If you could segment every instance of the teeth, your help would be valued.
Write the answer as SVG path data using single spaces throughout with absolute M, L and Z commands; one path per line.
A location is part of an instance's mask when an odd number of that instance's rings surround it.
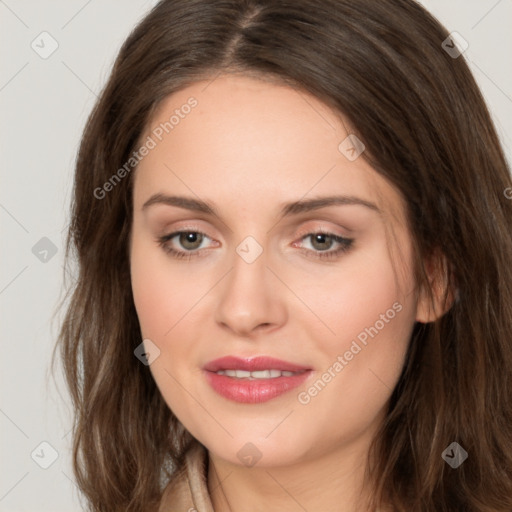
M 226 369 L 215 372 L 219 375 L 224 375 L 230 377 L 241 379 L 265 379 L 283 377 L 290 377 L 301 372 L 281 371 L 276 369 L 262 370 L 250 372 L 249 371 L 241 370 Z
M 259 371 L 255 371 L 250 373 L 250 376 L 254 378 L 266 379 L 271 378 L 279 377 L 282 373 L 280 371 L 272 370 L 261 370 Z

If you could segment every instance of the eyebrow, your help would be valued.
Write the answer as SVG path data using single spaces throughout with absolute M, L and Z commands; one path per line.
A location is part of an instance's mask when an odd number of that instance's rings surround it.
M 380 214 L 381 210 L 373 203 L 363 199 L 353 196 L 335 195 L 337 196 L 328 196 L 296 201 L 283 204 L 280 213 L 281 218 L 308 212 L 331 206 L 352 205 L 357 205 L 366 207 Z M 181 196 L 174 196 L 158 193 L 151 196 L 143 205 L 142 210 L 147 209 L 150 205 L 162 204 L 186 209 L 197 212 L 213 215 L 220 218 L 218 211 L 210 202 L 189 197 Z

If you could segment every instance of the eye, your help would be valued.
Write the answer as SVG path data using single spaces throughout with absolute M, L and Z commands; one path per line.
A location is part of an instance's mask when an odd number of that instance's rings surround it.
M 301 240 L 310 240 L 310 245 L 312 249 L 302 247 L 302 248 L 308 256 L 324 259 L 334 259 L 338 257 L 343 253 L 347 252 L 351 247 L 354 240 L 342 237 L 333 233 L 318 231 L 320 232 L 309 233 L 302 237 Z M 337 249 L 330 250 L 332 247 L 338 245 Z
M 198 255 L 199 249 L 203 249 L 202 244 L 206 239 L 210 239 L 206 234 L 198 231 L 190 230 L 184 230 L 178 231 L 157 238 L 157 243 L 168 253 L 174 257 L 180 259 L 184 258 L 189 259 Z M 181 250 L 173 246 L 172 241 L 176 238 L 179 245 L 186 250 Z
M 212 240 L 204 233 L 199 231 L 189 230 L 181 230 L 157 238 L 157 243 L 169 254 L 173 257 L 179 259 L 189 259 L 201 255 L 201 249 L 204 249 L 203 244 L 207 239 Z M 305 253 L 309 257 L 324 259 L 334 259 L 346 252 L 352 247 L 353 240 L 328 232 L 319 231 L 302 236 L 301 241 L 309 239 L 311 248 L 299 246 Z M 181 248 L 177 248 L 173 242 L 174 238 Z M 330 250 L 337 245 L 338 249 Z M 292 245 L 297 247 L 297 242 Z

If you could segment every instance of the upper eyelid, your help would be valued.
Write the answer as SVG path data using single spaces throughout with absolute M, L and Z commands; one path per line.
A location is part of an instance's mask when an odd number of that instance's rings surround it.
M 299 233 L 295 236 L 302 237 L 310 234 L 319 233 L 323 233 L 338 236 L 344 238 L 350 238 L 351 235 L 355 230 L 343 225 L 339 225 L 336 221 L 323 219 L 318 219 L 314 222 L 322 224 L 317 227 L 300 228 L 297 231 L 297 227 L 292 230 Z M 207 233 L 208 229 L 204 229 L 198 225 L 194 225 L 189 225 L 179 226 L 174 229 L 167 230 L 163 230 L 162 237 L 170 233 L 191 232 L 196 232 L 201 233 L 207 236 L 211 239 L 216 239 Z M 324 223 L 333 223 L 338 224 L 338 228 L 334 228 L 322 225 Z M 286 231 L 291 231 L 291 229 L 287 226 Z M 303 220 L 300 224 L 307 224 Z M 343 231 L 348 234 L 345 234 L 339 231 Z

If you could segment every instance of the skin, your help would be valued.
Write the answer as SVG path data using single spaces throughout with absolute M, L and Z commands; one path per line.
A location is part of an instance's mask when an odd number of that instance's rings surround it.
M 319 510 L 352 512 L 358 509 L 358 490 L 364 497 L 369 490 L 362 479 L 369 445 L 385 415 L 386 405 L 399 378 L 414 322 L 431 320 L 431 313 L 413 280 L 411 236 L 406 225 L 405 203 L 397 191 L 361 157 L 351 162 L 337 147 L 349 135 L 342 118 L 313 96 L 286 86 L 237 75 L 223 75 L 211 82 L 198 82 L 167 98 L 152 118 L 145 139 L 156 125 L 165 121 L 193 95 L 199 104 L 141 160 L 134 177 L 134 216 L 130 246 L 132 290 L 143 337 L 158 346 L 161 354 L 149 367 L 165 401 L 189 432 L 209 450 L 208 483 L 215 511 L 244 511 L 250 502 L 252 511 L 280 510 L 285 511 Z M 209 361 L 227 355 L 247 356 L 266 355 L 313 368 L 309 380 L 298 388 L 262 404 L 238 404 L 218 395 L 205 380 L 202 368 Z M 309 389 L 365 329 L 374 325 L 395 302 L 403 307 L 308 404 L 299 403 L 298 394 Z M 335 194 L 353 196 L 375 204 L 380 212 L 361 205 L 337 205 L 280 219 L 279 212 L 283 203 Z M 204 232 L 206 236 L 190 260 L 173 258 L 156 240 L 179 229 Z M 143 209 L 143 204 L 155 193 L 181 195 L 210 202 L 218 212 L 218 216 L 159 203 Z M 318 257 L 319 252 L 337 250 L 338 243 L 318 245 L 307 234 L 322 230 L 355 240 L 349 250 L 325 261 Z M 246 236 L 252 236 L 264 252 L 250 265 L 235 250 Z M 249 442 L 257 447 L 262 457 L 252 468 L 244 465 L 236 453 Z M 188 251 L 177 236 L 166 244 L 184 252 Z

